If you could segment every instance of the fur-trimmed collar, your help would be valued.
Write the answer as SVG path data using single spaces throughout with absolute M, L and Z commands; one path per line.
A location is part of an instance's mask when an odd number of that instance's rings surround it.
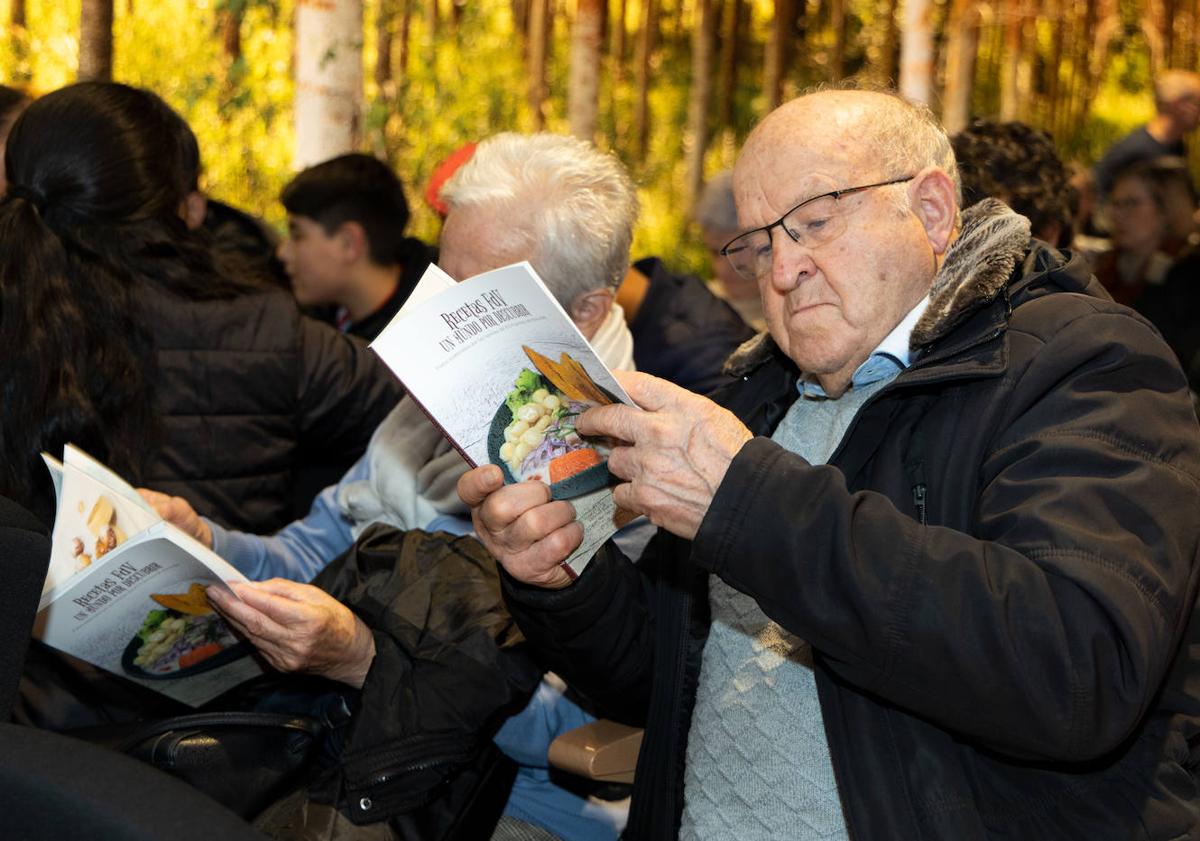
M 962 228 L 931 284 L 929 306 L 913 330 L 909 345 L 914 349 L 927 346 L 946 334 L 979 306 L 992 300 L 1003 289 L 1018 261 L 1027 249 L 1030 236 L 1030 222 L 996 199 L 985 199 L 962 212 Z M 725 363 L 724 372 L 733 376 L 742 376 L 757 367 L 775 352 L 777 346 L 765 330 L 741 345 Z

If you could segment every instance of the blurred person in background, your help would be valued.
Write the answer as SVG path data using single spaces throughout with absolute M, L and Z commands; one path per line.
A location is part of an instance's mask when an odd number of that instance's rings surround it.
M 1067 170 L 1060 159 L 1049 134 L 1019 122 L 977 121 L 951 139 L 962 182 L 963 207 L 967 208 L 988 197 L 999 199 L 1017 213 L 1030 219 L 1032 235 L 1053 246 L 1062 247 L 1070 243 L 1073 227 L 1071 199 L 1072 191 Z
M 721 249 L 739 233 L 732 189 L 732 171 L 725 170 L 707 181 L 697 201 L 694 214 L 710 259 L 714 278 L 722 295 L 742 317 L 744 321 L 756 330 L 762 330 L 765 326 L 759 292 L 756 284 L 742 278 L 728 266 L 728 262 L 721 255 Z
M 1106 199 L 1115 185 L 1117 173 L 1135 163 L 1164 156 L 1187 157 L 1184 137 L 1194 131 L 1200 123 L 1200 74 L 1186 70 L 1173 69 L 1164 71 L 1157 76 L 1154 83 L 1155 116 L 1147 124 L 1136 129 L 1115 143 L 1104 155 L 1094 168 L 1098 196 L 1102 200 Z
M 1112 247 L 1098 256 L 1094 266 L 1095 275 L 1117 302 L 1136 308 L 1139 299 L 1147 287 L 1161 284 L 1174 261 L 1168 205 L 1169 184 L 1173 176 L 1155 161 L 1141 161 L 1118 173 L 1115 178 L 1104 209 Z

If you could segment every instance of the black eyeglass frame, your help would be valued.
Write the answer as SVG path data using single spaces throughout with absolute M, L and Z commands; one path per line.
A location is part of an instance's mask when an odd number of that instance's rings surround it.
M 743 232 L 722 247 L 719 253 L 728 260 L 736 272 L 744 277 L 745 275 L 732 260 L 729 253 L 731 247 L 744 238 L 760 232 L 765 232 L 769 241 L 771 241 L 771 230 L 779 226 L 794 243 L 800 240 L 784 224 L 784 220 L 800 209 L 814 202 L 827 198 L 832 198 L 836 201 L 842 197 L 875 188 L 903 183 L 913 180 L 918 176 L 913 175 L 860 186 L 836 190 L 808 198 L 791 208 L 776 221 L 765 226 Z M 746 279 L 756 281 L 758 275 Z

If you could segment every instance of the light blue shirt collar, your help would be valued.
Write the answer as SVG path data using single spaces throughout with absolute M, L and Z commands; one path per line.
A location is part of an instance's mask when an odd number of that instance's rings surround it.
M 892 377 L 909 366 L 911 361 L 910 338 L 916 324 L 929 305 L 929 297 L 925 296 L 882 341 L 867 359 L 856 370 L 852 376 L 850 389 L 859 388 L 887 377 Z M 797 388 L 803 397 L 824 398 L 828 395 L 813 376 L 806 375 L 797 382 Z

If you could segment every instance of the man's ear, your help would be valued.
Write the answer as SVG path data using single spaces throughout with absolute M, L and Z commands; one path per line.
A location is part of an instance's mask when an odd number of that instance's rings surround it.
M 199 190 L 194 190 L 185 197 L 181 214 L 189 230 L 196 230 L 203 224 L 207 211 L 207 197 Z
M 936 254 L 944 254 L 952 241 L 958 222 L 958 204 L 954 182 L 941 168 L 930 167 L 919 173 L 914 180 L 912 189 L 914 208 L 926 231 L 930 243 Z
M 335 236 L 338 241 L 340 254 L 345 262 L 353 263 L 369 255 L 369 245 L 365 231 L 361 223 L 351 220 L 343 223 L 337 228 Z
M 605 288 L 595 290 L 582 294 L 572 301 L 568 309 L 568 314 L 586 338 L 591 339 L 601 326 L 611 310 L 614 299 L 614 294 L 613 290 Z

